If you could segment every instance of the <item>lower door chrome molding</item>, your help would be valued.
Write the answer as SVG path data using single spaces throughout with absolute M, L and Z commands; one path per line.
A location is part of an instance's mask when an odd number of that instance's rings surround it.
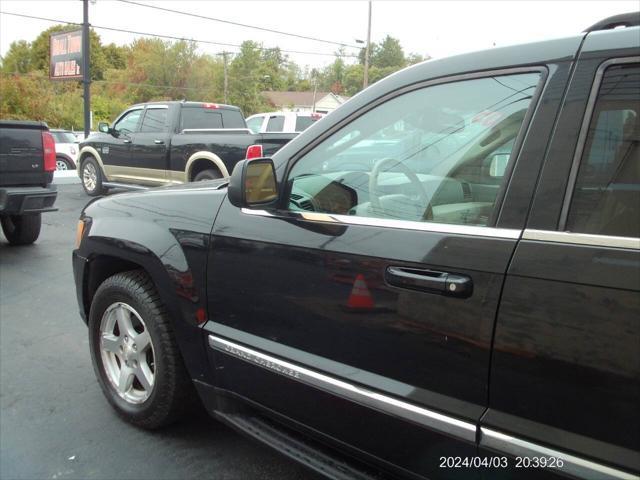
M 556 459 L 556 466 L 562 461 L 562 467 L 547 469 L 551 471 L 557 471 L 577 478 L 589 480 L 640 480 L 639 476 L 622 471 L 536 444 L 484 427 L 480 427 L 480 446 L 515 457 L 519 457 Z
M 475 424 L 464 421 L 378 393 L 279 359 L 241 345 L 213 335 L 209 335 L 208 340 L 211 348 L 249 363 L 313 387 L 321 389 L 364 406 L 369 407 L 393 416 L 401 418 L 453 437 L 473 443 L 476 439 L 476 428 Z

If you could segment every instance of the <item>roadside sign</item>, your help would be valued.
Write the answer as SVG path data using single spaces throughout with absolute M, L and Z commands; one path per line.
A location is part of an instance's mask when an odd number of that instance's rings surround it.
M 51 34 L 50 37 L 50 79 L 83 79 L 82 50 L 82 30 Z

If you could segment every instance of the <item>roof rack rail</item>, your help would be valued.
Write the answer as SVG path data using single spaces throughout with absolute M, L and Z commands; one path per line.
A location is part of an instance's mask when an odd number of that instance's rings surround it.
M 636 12 L 632 12 L 613 16 L 604 19 L 596 23 L 583 31 L 586 33 L 596 31 L 612 29 L 619 27 L 631 27 L 640 25 L 640 11 Z

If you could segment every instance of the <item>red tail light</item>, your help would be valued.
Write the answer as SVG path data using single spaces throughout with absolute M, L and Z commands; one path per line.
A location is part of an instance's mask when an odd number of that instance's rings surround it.
M 258 158 L 263 157 L 263 149 L 262 145 L 252 145 L 247 148 L 245 159 L 249 160 L 250 159 Z
M 203 108 L 208 109 L 216 109 L 220 108 L 218 104 L 210 103 L 204 103 L 203 106 Z
M 53 137 L 50 132 L 46 131 L 42 131 L 42 140 L 44 155 L 44 172 L 50 172 L 56 170 L 56 159 L 55 142 Z

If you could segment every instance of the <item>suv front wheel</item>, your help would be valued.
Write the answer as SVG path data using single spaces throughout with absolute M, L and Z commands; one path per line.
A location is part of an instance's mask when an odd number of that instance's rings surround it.
M 161 427 L 176 421 L 194 404 L 195 392 L 181 358 L 167 313 L 151 280 L 144 271 L 132 271 L 114 275 L 103 282 L 96 292 L 91 305 L 89 319 L 89 336 L 92 361 L 98 381 L 107 399 L 119 415 L 129 422 L 138 426 L 151 429 Z

